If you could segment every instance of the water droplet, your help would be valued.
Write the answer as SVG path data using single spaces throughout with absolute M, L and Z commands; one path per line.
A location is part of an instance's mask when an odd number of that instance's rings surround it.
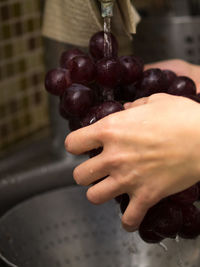
M 175 239 L 176 243 L 179 243 L 180 241 L 178 234 Z
M 165 252 L 169 250 L 168 249 L 166 245 L 162 242 L 160 242 L 159 245 Z

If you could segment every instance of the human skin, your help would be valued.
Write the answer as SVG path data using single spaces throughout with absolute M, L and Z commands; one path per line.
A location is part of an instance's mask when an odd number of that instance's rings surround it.
M 132 103 L 125 105 L 126 110 L 112 114 L 106 117 L 92 125 L 78 130 L 69 134 L 66 138 L 65 145 L 68 152 L 78 155 L 90 150 L 103 146 L 103 150 L 101 154 L 93 158 L 86 161 L 74 169 L 74 178 L 77 183 L 84 186 L 90 185 L 101 178 L 107 176 L 104 180 L 90 187 L 87 192 L 87 197 L 93 204 L 101 204 L 112 199 L 117 196 L 127 192 L 131 201 L 122 217 L 122 225 L 126 230 L 131 232 L 137 230 L 144 216 L 149 208 L 154 205 L 162 199 L 170 195 L 181 191 L 191 186 L 200 180 L 200 166 L 199 162 L 200 154 L 200 105 L 192 100 L 182 97 L 163 94 L 156 94 L 149 97 L 138 100 Z M 153 67 L 157 67 L 174 70 L 179 75 L 186 75 L 192 78 L 198 86 L 199 81 L 198 73 L 199 67 L 190 64 L 179 60 L 175 60 L 148 65 L 146 68 Z

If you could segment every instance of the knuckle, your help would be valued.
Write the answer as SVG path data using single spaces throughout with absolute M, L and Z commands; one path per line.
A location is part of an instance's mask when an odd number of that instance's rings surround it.
M 141 206 L 145 208 L 143 209 L 148 209 L 155 204 L 160 200 L 160 195 L 153 190 L 149 189 L 151 188 L 146 188 L 138 197 L 138 199 L 140 203 Z
M 120 163 L 121 163 L 121 159 L 118 153 L 117 153 L 113 155 L 108 158 L 107 163 L 108 166 L 115 169 L 115 168 L 119 167 Z
M 104 140 L 112 138 L 114 133 L 115 125 L 114 127 L 115 123 L 115 120 L 113 116 L 111 115 L 108 116 L 103 119 L 103 124 L 100 130 L 100 137 Z
M 149 95 L 149 99 L 150 101 L 162 99 L 167 97 L 169 95 L 165 93 L 157 93 L 155 94 L 154 94 L 150 96 Z

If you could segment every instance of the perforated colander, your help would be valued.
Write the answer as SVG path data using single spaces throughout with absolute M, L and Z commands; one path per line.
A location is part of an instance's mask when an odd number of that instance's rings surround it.
M 175 240 L 168 240 L 164 243 L 168 248 L 167 253 L 160 245 L 149 245 L 141 241 L 137 233 L 133 234 L 125 232 L 121 227 L 118 209 L 114 201 L 99 206 L 95 206 L 89 203 L 85 196 L 86 191 L 82 188 L 74 186 L 43 194 L 33 198 L 19 205 L 7 213 L 0 221 L 0 251 L 5 257 L 19 267 L 174 267 L 178 266 L 185 267 L 199 267 L 200 259 L 200 255 L 199 250 L 200 240 L 186 241 L 181 240 L 178 244 Z M 178 265 L 181 257 L 182 265 Z

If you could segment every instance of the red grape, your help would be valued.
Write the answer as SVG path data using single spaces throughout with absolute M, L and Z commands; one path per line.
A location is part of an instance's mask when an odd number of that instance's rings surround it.
M 193 186 L 183 191 L 170 196 L 169 199 L 177 203 L 184 204 L 192 204 L 196 201 L 198 200 L 199 194 L 199 190 L 198 185 L 193 185 Z
M 187 95 L 187 99 L 188 98 L 198 103 L 200 103 L 200 96 L 196 95 Z
M 143 241 L 147 242 L 148 243 L 160 243 L 163 239 L 162 237 L 155 233 L 152 227 L 152 223 L 151 221 L 149 222 L 148 220 L 144 219 L 141 224 L 139 228 L 139 234 Z
M 139 59 L 133 56 L 123 56 L 119 58 L 121 66 L 122 76 L 121 82 L 123 85 L 127 85 L 131 84 L 135 82 L 142 77 L 144 65 L 143 64 Z
M 99 89 L 101 96 L 102 101 L 113 101 L 114 99 L 114 89 L 112 88 L 107 87 L 103 86 L 102 85 Z
M 129 85 L 122 86 L 120 87 L 121 91 L 120 94 L 122 95 L 120 96 L 122 100 L 130 102 L 135 101 L 137 99 L 142 97 L 142 93 L 143 93 L 140 87 L 140 82 L 138 81 L 134 83 Z M 145 96 L 144 94 L 143 98 Z M 118 93 L 119 95 L 119 92 Z
M 200 182 L 197 183 L 197 184 L 199 191 L 199 201 L 200 199 Z
M 143 220 L 145 225 L 147 225 L 149 229 L 150 233 L 152 232 L 163 238 L 175 238 L 182 225 L 182 215 L 181 210 L 178 205 L 175 204 L 170 202 L 165 199 L 165 200 L 160 201 L 160 202 L 149 209 Z
M 74 117 L 73 117 L 69 119 L 69 127 L 70 131 L 74 131 L 79 129 L 80 127 L 81 129 L 80 120 L 78 118 Z
M 200 234 L 200 212 L 198 208 L 193 205 L 183 205 L 181 207 L 183 218 L 183 223 L 181 228 L 179 232 L 179 236 L 186 239 L 192 239 L 196 237 Z
M 122 214 L 123 214 L 128 206 L 129 202 L 129 195 L 128 194 L 124 194 L 121 196 L 120 209 Z
M 68 67 L 71 73 L 71 78 L 74 83 L 80 83 L 86 85 L 95 80 L 95 66 L 92 60 L 92 59 L 87 56 L 83 55 L 82 55 L 74 57 L 68 64 Z
M 68 50 L 63 52 L 61 55 L 60 61 L 60 65 L 62 68 L 66 68 L 66 69 L 68 68 L 68 64 L 74 57 L 82 55 L 84 55 L 86 54 L 79 49 L 75 48 Z
M 45 87 L 48 92 L 54 95 L 60 96 L 64 93 L 65 89 L 69 87 L 72 83 L 71 81 L 70 72 L 67 70 L 59 68 L 55 69 L 53 69 L 49 71 L 46 75 L 45 80 Z
M 92 36 L 90 40 L 89 47 L 90 53 L 92 56 L 96 61 L 102 59 L 104 56 L 104 32 L 102 31 L 100 32 L 98 32 Z M 112 52 L 111 56 L 113 57 L 117 57 L 118 51 L 118 43 L 115 37 L 111 33 L 111 40 Z
M 86 115 L 81 118 L 81 126 L 84 127 L 88 126 L 96 122 L 97 120 L 96 116 L 96 112 L 98 108 L 98 106 L 93 106 L 95 107 L 91 107 L 88 111 Z
M 165 74 L 159 69 L 148 69 L 143 73 L 143 77 L 141 81 L 141 91 L 142 91 L 144 96 L 149 96 L 156 93 L 166 92 L 166 83 Z
M 65 92 L 62 98 L 62 105 L 66 112 L 70 114 L 71 115 L 78 116 L 78 117 L 82 116 L 87 113 L 87 110 L 92 106 L 94 98 L 94 94 L 92 90 L 89 88 L 80 84 L 72 84 Z
M 160 236 L 164 238 L 175 238 L 182 225 L 182 215 L 180 207 L 178 205 L 171 203 L 167 201 L 162 201 L 157 207 L 157 211 L 156 209 L 157 216 L 156 220 L 154 224 L 154 231 Z
M 69 120 L 71 117 L 71 115 L 67 112 L 66 111 L 62 104 L 62 98 L 59 105 L 59 113 L 64 119 Z
M 181 96 L 194 95 L 196 95 L 196 86 L 194 82 L 189 78 L 184 76 L 180 76 L 176 78 L 169 88 L 168 91 L 169 94 Z
M 96 116 L 97 120 L 99 120 L 113 113 L 124 110 L 124 108 L 119 102 L 113 101 L 106 101 L 99 105 L 96 111 Z
M 103 86 L 106 86 L 112 88 L 116 86 L 119 82 L 120 81 L 121 73 L 120 63 L 118 59 L 116 58 L 112 58 L 106 59 L 108 58 L 104 58 L 99 61 L 98 61 L 96 65 L 97 73 L 96 79 L 99 84 Z
M 163 72 L 165 75 L 166 83 L 166 87 L 169 88 L 170 86 L 174 81 L 177 77 L 177 76 L 173 71 L 169 70 L 163 70 Z

